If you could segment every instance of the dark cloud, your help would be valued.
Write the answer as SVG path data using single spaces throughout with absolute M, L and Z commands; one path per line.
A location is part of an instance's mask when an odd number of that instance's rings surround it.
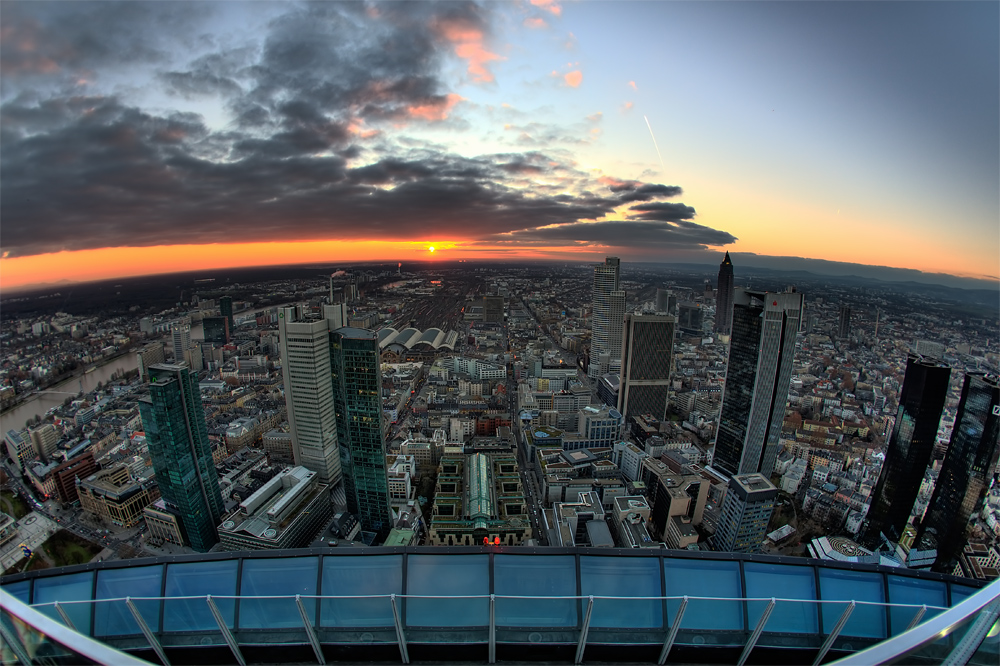
M 681 223 L 626 221 L 583 222 L 514 232 L 510 234 L 494 236 L 489 240 L 504 243 L 512 243 L 520 245 L 553 245 L 564 244 L 595 245 L 632 248 L 647 248 L 651 246 L 675 249 L 704 249 L 708 246 L 717 246 L 730 244 L 738 240 L 729 233 L 689 222 Z
M 221 47 L 180 67 L 165 64 L 154 79 L 171 94 L 186 97 L 209 96 L 222 101 L 234 117 L 224 129 L 210 129 L 198 114 L 143 111 L 112 96 L 21 93 L 0 105 L 0 217 L 3 221 L 2 249 L 11 256 L 115 246 L 319 239 L 417 239 L 432 236 L 524 242 L 607 243 L 633 237 L 638 243 L 690 247 L 731 243 L 734 237 L 690 222 L 694 208 L 656 201 L 681 194 L 680 187 L 634 181 L 604 181 L 574 167 L 572 155 L 553 149 L 467 157 L 405 135 L 405 128 L 416 123 L 459 122 L 448 115 L 462 103 L 441 81 L 443 62 L 461 42 L 472 78 L 488 76 L 483 48 L 489 36 L 489 10 L 470 3 L 311 3 L 295 6 L 270 22 L 258 44 Z M 158 65 L 164 36 L 137 43 L 150 32 L 147 25 L 131 37 L 115 36 L 107 47 L 88 47 L 90 31 L 70 28 L 53 43 L 73 45 L 44 57 L 61 57 L 59 71 L 96 64 L 112 54 Z M 114 13 L 109 5 L 72 5 L 73 10 L 17 14 L 17 25 L 33 24 L 39 35 L 49 35 L 73 16 L 101 17 Z M 162 10 L 162 5 L 122 3 L 122 16 L 110 23 L 120 28 Z M 580 224 L 612 216 L 624 204 L 636 203 L 629 214 L 642 220 Z M 34 68 L 16 57 L 8 62 L 20 74 Z M 164 10 L 172 17 L 165 30 L 178 30 L 176 10 Z

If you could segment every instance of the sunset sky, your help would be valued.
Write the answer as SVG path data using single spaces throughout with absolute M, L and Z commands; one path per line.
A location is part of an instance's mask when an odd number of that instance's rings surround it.
M 458 3 L 123 2 L 119 3 L 13 2 L 0 3 L 0 287 L 234 266 L 284 263 L 513 257 L 597 260 L 613 253 L 626 261 L 717 262 L 726 249 L 746 265 L 786 256 L 902 268 L 997 280 L 1000 258 L 1000 4 L 993 2 L 532 2 Z

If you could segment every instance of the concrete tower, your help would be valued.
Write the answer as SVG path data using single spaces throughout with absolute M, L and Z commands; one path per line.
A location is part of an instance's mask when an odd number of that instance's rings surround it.
M 716 298 L 715 332 L 729 334 L 732 328 L 732 316 L 734 293 L 734 275 L 732 262 L 727 250 L 724 259 L 720 265 L 718 277 L 718 288 Z
M 607 257 L 605 263 L 595 266 L 593 285 L 592 333 L 588 374 L 590 378 L 595 379 L 610 372 L 618 372 L 621 355 L 621 346 L 625 309 L 625 292 L 620 289 L 620 260 L 616 257 Z

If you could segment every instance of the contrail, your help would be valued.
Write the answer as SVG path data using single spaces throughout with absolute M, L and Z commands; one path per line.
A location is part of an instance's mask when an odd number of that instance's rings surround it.
M 655 136 L 652 129 L 647 117 L 644 115 L 644 119 L 650 132 L 653 142 L 663 170 L 665 173 L 665 167 L 656 141 Z

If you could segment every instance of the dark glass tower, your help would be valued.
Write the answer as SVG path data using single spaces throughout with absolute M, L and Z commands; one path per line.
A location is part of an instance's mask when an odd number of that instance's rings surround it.
M 730 334 L 732 327 L 734 288 L 734 277 L 733 266 L 727 251 L 719 269 L 716 302 L 715 331 L 724 334 Z
M 150 367 L 150 395 L 139 401 L 140 413 L 159 489 L 164 500 L 178 509 L 185 540 L 197 551 L 206 552 L 218 541 L 217 528 L 223 513 L 223 502 L 209 444 L 207 428 L 197 381 L 185 365 L 155 364 Z
M 620 383 L 617 408 L 627 419 L 649 413 L 661 421 L 665 418 L 673 364 L 673 341 L 676 322 L 674 317 L 665 315 L 625 314 Z
M 741 288 L 734 291 L 732 318 L 732 330 L 724 392 L 712 466 L 730 477 L 739 474 L 760 473 L 769 479 L 779 448 L 779 438 L 790 384 L 795 344 L 802 313 L 802 294 L 792 291 L 784 293 L 752 292 Z
M 926 357 L 912 355 L 908 358 L 895 421 L 887 447 L 885 460 L 872 495 L 870 507 L 862 528 L 860 543 L 868 549 L 877 549 L 882 543 L 882 535 L 894 542 L 898 542 L 907 523 L 930 459 L 949 384 L 950 368 Z
M 944 573 L 951 573 L 956 559 L 966 544 L 966 533 L 971 515 L 980 511 L 991 481 L 998 454 L 998 438 L 1000 434 L 1000 385 L 997 377 L 966 374 L 957 414 L 948 449 L 932 498 L 917 536 L 916 543 L 922 548 L 936 548 L 938 553 L 933 570 Z
M 220 314 L 228 319 L 229 333 L 231 336 L 235 330 L 235 326 L 234 322 L 232 297 L 228 296 L 222 296 L 220 299 Z
M 845 339 L 849 337 L 851 328 L 851 314 L 852 314 L 850 306 L 846 304 L 841 304 L 839 308 L 838 329 L 838 338 Z
M 376 543 L 383 542 L 393 525 L 389 501 L 386 455 L 382 426 L 381 378 L 378 336 L 370 330 L 348 327 L 334 330 L 330 336 L 334 401 L 342 470 L 348 509 L 358 517 L 362 530 L 377 533 Z

